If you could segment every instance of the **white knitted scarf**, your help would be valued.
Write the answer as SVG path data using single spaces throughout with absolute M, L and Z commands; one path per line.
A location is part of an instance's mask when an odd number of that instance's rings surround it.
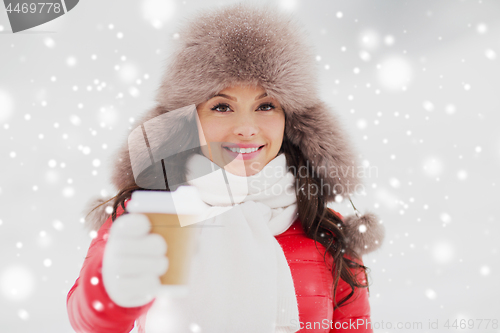
M 202 332 L 207 333 L 217 332 L 262 333 L 288 333 L 297 331 L 299 319 L 297 301 L 291 272 L 282 249 L 274 236 L 284 233 L 297 218 L 297 208 L 294 187 L 295 178 L 291 172 L 286 171 L 286 156 L 282 153 L 269 162 L 260 172 L 248 177 L 234 175 L 222 169 L 203 155 L 195 154 L 189 158 L 186 165 L 188 184 L 197 187 L 204 202 L 211 206 L 208 210 L 201 230 L 197 259 L 190 283 L 190 298 L 191 320 L 200 326 Z M 207 170 L 214 171 L 207 174 Z

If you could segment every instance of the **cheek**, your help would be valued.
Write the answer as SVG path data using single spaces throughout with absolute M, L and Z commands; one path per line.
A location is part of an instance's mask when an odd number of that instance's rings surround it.
M 272 141 L 273 144 L 281 146 L 284 134 L 285 120 L 283 116 L 277 116 L 275 117 L 271 117 L 264 122 L 262 128 L 265 128 L 265 132 L 268 139 Z
M 207 141 L 212 142 L 217 142 L 222 141 L 221 138 L 222 138 L 221 134 L 224 133 L 223 125 L 216 119 L 208 117 L 199 117 L 197 122 L 198 126 L 199 136 L 201 145 L 205 145 Z M 201 132 L 200 130 L 201 127 Z

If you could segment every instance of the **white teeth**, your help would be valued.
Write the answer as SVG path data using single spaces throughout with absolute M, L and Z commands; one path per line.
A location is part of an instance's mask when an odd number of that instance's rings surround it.
M 226 147 L 230 150 L 237 153 L 249 153 L 257 151 L 259 148 L 260 147 L 254 148 L 232 148 Z

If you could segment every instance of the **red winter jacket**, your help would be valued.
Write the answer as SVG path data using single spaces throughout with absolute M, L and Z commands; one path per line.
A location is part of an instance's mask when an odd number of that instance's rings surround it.
M 300 323 L 294 323 L 301 328 L 298 332 L 305 333 L 357 332 L 361 333 L 374 332 L 371 328 L 370 311 L 367 288 L 357 288 L 355 294 L 349 299 L 348 304 L 339 308 L 334 313 L 333 308 L 332 273 L 323 260 L 324 247 L 306 236 L 298 218 L 287 231 L 275 237 L 282 248 L 290 268 L 297 297 Z M 127 308 L 116 305 L 108 296 L 102 282 L 101 269 L 104 250 L 108 234 L 112 224 L 110 216 L 105 223 L 101 226 L 96 237 L 92 240 L 78 278 L 68 294 L 67 299 L 67 307 L 70 323 L 77 333 L 123 333 L 130 332 L 134 327 L 134 322 L 141 317 L 138 325 L 140 333 L 144 333 L 143 325 L 146 313 L 152 305 L 154 300 L 144 306 Z M 352 291 L 349 285 L 340 278 L 336 298 L 337 303 Z M 354 272 L 360 282 L 366 283 L 365 274 L 361 268 Z M 117 217 L 123 213 L 123 209 L 119 207 L 117 213 Z M 340 213 L 334 212 L 341 217 Z

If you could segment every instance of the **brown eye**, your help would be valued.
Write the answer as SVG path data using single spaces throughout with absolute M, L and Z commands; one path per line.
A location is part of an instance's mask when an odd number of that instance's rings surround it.
M 228 105 L 224 103 L 220 103 L 211 108 L 212 111 L 216 111 L 221 113 L 225 113 L 230 109 L 229 105 Z M 223 111 L 219 110 L 221 109 L 225 111 Z
M 272 103 L 267 103 L 265 104 L 264 104 L 258 107 L 260 108 L 258 109 L 265 108 L 265 109 L 261 111 L 270 111 L 276 108 L 275 107 Z

